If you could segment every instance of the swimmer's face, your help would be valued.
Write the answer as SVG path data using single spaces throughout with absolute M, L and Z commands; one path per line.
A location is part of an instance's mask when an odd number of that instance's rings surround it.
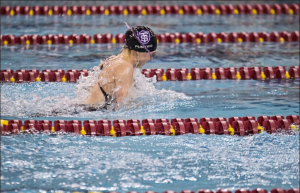
M 141 67 L 146 63 L 152 60 L 156 53 L 156 51 L 154 51 L 149 53 L 147 52 L 136 52 L 137 56 L 137 60 L 139 61 L 139 65 L 138 63 L 137 67 Z

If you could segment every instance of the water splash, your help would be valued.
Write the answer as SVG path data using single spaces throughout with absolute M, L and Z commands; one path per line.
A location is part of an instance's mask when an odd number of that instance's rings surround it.
M 83 103 L 89 95 L 88 88 L 93 86 L 97 84 L 98 82 L 99 77 L 101 72 L 100 68 L 97 66 L 96 66 L 92 68 L 93 69 L 89 71 L 89 75 L 85 77 L 86 76 L 80 76 L 77 82 L 76 87 L 76 99 L 79 103 Z
M 135 69 L 134 72 L 134 86 L 130 87 L 129 94 L 124 103 L 124 106 L 129 106 L 134 103 L 136 104 L 137 103 L 141 102 L 140 105 L 143 104 L 155 104 L 155 100 L 157 100 L 160 102 L 172 101 L 179 100 L 188 100 L 192 99 L 192 97 L 188 97 L 183 93 L 176 92 L 171 90 L 166 90 L 164 89 L 160 90 L 156 89 L 153 83 L 157 81 L 156 80 L 155 78 L 146 78 L 142 73 L 141 75 L 140 69 Z
M 41 83 L 19 84 L 1 84 L 1 114 L 8 116 L 42 117 L 57 116 L 71 117 L 74 116 L 97 116 L 112 113 L 104 110 L 90 112 L 85 110 L 85 107 L 79 106 L 88 95 L 87 88 L 95 84 L 98 79 L 100 72 L 96 67 L 90 71 L 88 77 L 80 76 L 77 84 L 67 83 Z M 134 85 L 130 88 L 128 96 L 125 100 L 120 112 L 123 113 L 124 111 L 141 109 L 146 106 L 155 106 L 163 104 L 165 106 L 168 102 L 170 108 L 178 100 L 188 100 L 192 97 L 188 97 L 183 93 L 163 89 L 161 90 L 156 89 L 154 84 L 155 80 L 146 78 L 141 73 L 139 69 L 134 69 Z M 173 104 L 169 102 L 171 101 L 175 102 Z M 114 112 L 115 114 L 119 112 Z

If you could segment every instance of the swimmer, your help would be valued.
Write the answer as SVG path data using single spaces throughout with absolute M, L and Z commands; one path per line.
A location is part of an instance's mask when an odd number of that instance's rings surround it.
M 133 74 L 134 68 L 142 68 L 144 64 L 152 60 L 156 52 L 157 44 L 157 39 L 155 34 L 150 28 L 143 26 L 137 26 L 132 28 L 125 22 L 128 29 L 125 34 L 125 44 L 119 54 L 111 56 L 103 60 L 101 60 L 99 65 L 100 71 L 99 77 L 95 84 L 87 89 L 88 95 L 85 102 L 84 100 L 84 105 L 89 106 L 89 110 L 98 109 L 108 109 L 115 110 L 120 108 L 124 100 L 128 94 L 128 90 L 133 86 L 134 80 Z

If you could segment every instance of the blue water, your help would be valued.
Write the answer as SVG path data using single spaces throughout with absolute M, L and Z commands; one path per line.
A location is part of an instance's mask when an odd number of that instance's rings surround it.
M 269 191 L 274 188 L 299 188 L 299 131 L 292 134 L 261 134 L 243 137 L 233 136 L 185 135 L 181 136 L 145 136 L 113 138 L 109 137 L 92 137 L 68 135 L 27 134 L 8 136 L 1 136 L 1 192 L 84 191 L 115 191 L 122 192 L 133 191 L 144 192 L 150 190 L 161 192 L 168 190 L 181 191 L 185 189 L 196 191 L 200 189 L 209 189 L 215 191 L 220 188 L 234 190 L 241 188 L 253 189 L 263 188 Z M 139 76 L 140 89 L 134 98 L 134 102 L 127 101 L 119 111 L 112 112 L 102 111 L 91 112 L 79 110 L 71 103 L 76 96 L 76 83 L 57 83 L 1 84 L 1 119 L 38 120 L 94 120 L 107 119 L 112 121 L 119 119 L 127 120 L 131 119 L 188 118 L 247 116 L 276 115 L 299 115 L 299 79 L 258 81 L 254 80 L 204 80 L 176 82 L 148 82 Z M 1 16 L 1 34 L 58 34 L 87 33 L 91 35 L 98 33 L 123 33 L 126 29 L 122 22 L 126 21 L 133 26 L 141 23 L 150 26 L 158 34 L 168 32 L 215 32 L 290 31 L 299 30 L 299 16 L 274 16 L 268 15 L 246 16 L 219 16 L 215 15 L 191 16 L 172 15 L 139 17 L 133 16 L 98 16 L 48 17 L 37 16 L 31 17 L 16 16 L 12 17 Z M 194 45 L 190 44 L 159 44 L 155 59 L 144 66 L 144 68 L 179 68 L 208 67 L 215 68 L 219 67 L 284 66 L 288 68 L 299 64 L 299 42 L 281 44 L 277 43 L 207 44 Z M 50 47 L 41 45 L 33 46 L 1 46 L 1 69 L 75 69 L 89 69 L 99 64 L 99 60 L 119 52 L 122 46 L 118 44 L 97 45 L 54 45 Z
M 172 14 L 168 14 L 163 16 L 157 15 L 140 16 L 132 15 L 113 15 L 109 16 L 103 15 L 95 15 L 89 16 L 85 15 L 63 16 L 31 16 L 17 15 L 13 17 L 9 16 L 1 16 L 1 34 L 13 34 L 19 36 L 23 34 L 37 34 L 41 35 L 50 34 L 57 34 L 61 33 L 66 35 L 77 34 L 83 34 L 85 33 L 90 35 L 111 33 L 114 35 L 121 33 L 125 33 L 126 29 L 124 22 L 125 21 L 131 26 L 143 25 L 150 26 L 153 31 L 158 34 L 169 32 L 190 33 L 188 32 L 196 33 L 200 32 L 207 33 L 213 32 L 217 33 L 224 32 L 228 33 L 235 32 L 255 32 L 292 31 L 299 30 L 299 16 L 281 15 L 227 15 L 223 16 L 212 14 L 205 14 L 198 16 Z
M 38 116 L 37 119 L 43 119 L 43 117 L 64 117 L 80 119 L 92 118 L 121 119 L 143 119 L 152 118 L 156 119 L 164 117 L 169 118 L 180 117 L 184 118 L 195 117 L 210 117 L 255 116 L 268 115 L 272 116 L 278 114 L 285 116 L 293 114 L 299 115 L 299 79 L 276 79 L 272 80 L 205 80 L 174 82 L 170 81 L 153 83 L 149 85 L 143 85 L 134 104 L 126 105 L 120 111 L 107 113 L 99 112 L 82 112 L 76 113 L 76 109 L 68 102 L 76 96 L 76 83 L 51 83 L 1 84 L 1 113 L 4 118 L 14 118 L 19 116 L 23 120 Z M 212 44 L 202 45 L 182 44 L 178 45 L 170 44 L 160 44 L 156 58 L 145 65 L 144 68 L 164 68 L 177 68 L 210 67 L 214 69 L 218 67 L 224 67 L 257 66 L 261 67 L 268 66 L 285 66 L 287 70 L 292 66 L 299 65 L 299 42 L 280 44 L 275 43 L 253 44 Z M 121 44 L 112 45 L 79 45 L 66 48 L 64 45 L 51 46 L 49 50 L 47 46 L 28 47 L 16 46 L 2 47 L 1 56 L 1 69 L 31 69 L 35 68 L 39 70 L 46 69 L 89 69 L 99 64 L 99 60 L 116 53 L 120 50 Z M 54 109 L 58 114 L 51 113 Z M 20 57 L 15 57 L 16 53 Z M 140 83 L 144 81 L 139 79 Z M 184 99 L 180 98 L 184 95 Z
M 157 53 L 153 60 L 145 64 L 144 68 L 162 68 L 166 70 L 168 68 L 192 68 L 197 67 L 201 68 L 208 67 L 214 68 L 223 67 L 234 67 L 238 68 L 242 66 L 247 67 L 257 66 L 261 67 L 268 66 L 285 66 L 288 71 L 289 67 L 299 65 L 299 42 L 293 42 L 280 44 L 272 42 L 266 42 L 264 43 L 250 43 L 234 44 L 230 43 L 214 44 L 210 43 L 201 45 L 186 43 L 178 44 L 164 43 L 158 44 Z M 99 44 L 85 45 L 50 45 L 31 45 L 28 47 L 24 45 L 6 46 L 8 47 L 1 46 L 1 69 L 5 69 L 9 68 L 14 70 L 21 69 L 36 69 L 40 70 L 45 69 L 62 69 L 66 70 L 71 69 L 90 69 L 95 66 L 99 65 L 99 61 L 109 56 L 118 54 L 121 50 L 122 44 Z
M 58 136 L 52 136 L 44 134 L 34 135 L 6 136 L 1 138 L 1 190 L 9 192 L 16 190 L 24 192 L 36 192 L 40 190 L 87 191 L 117 191 L 121 192 L 132 191 L 144 192 L 150 190 L 161 192 L 168 190 L 180 191 L 186 189 L 195 191 L 199 189 L 209 189 L 215 191 L 220 188 L 234 190 L 241 188 L 254 189 L 258 187 L 270 190 L 276 187 L 288 189 L 294 187 L 299 189 L 299 135 L 272 135 L 265 133 L 247 137 L 227 136 L 190 135 L 178 136 L 143 136 L 114 138 L 108 137 Z
M 155 83 L 156 92 L 154 95 L 146 94 L 137 98 L 134 104 L 125 105 L 121 110 L 113 112 L 97 111 L 90 112 L 86 111 L 78 111 L 69 101 L 75 97 L 76 84 L 68 83 L 42 83 L 20 84 L 5 84 L 1 86 L 1 112 L 2 118 L 8 119 L 19 118 L 22 120 L 35 119 L 39 120 L 48 119 L 57 120 L 61 118 L 70 120 L 75 119 L 83 120 L 92 119 L 107 119 L 111 120 L 124 119 L 126 120 L 134 118 L 139 120 L 150 118 L 156 119 L 163 118 L 171 119 L 177 117 L 181 118 L 224 117 L 243 116 L 282 115 L 299 115 L 299 80 L 276 80 L 266 81 L 244 80 L 237 81 L 229 80 L 199 80 L 197 81 L 173 82 L 161 82 Z M 182 94 L 186 97 L 181 99 Z

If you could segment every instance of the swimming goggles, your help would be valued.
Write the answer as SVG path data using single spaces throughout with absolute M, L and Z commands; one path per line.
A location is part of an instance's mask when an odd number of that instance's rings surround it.
M 150 52 L 147 48 L 140 40 L 134 30 L 125 22 L 124 22 L 128 29 L 131 30 L 133 35 L 139 42 L 150 55 L 150 57 L 154 57 L 156 55 L 156 51 Z

